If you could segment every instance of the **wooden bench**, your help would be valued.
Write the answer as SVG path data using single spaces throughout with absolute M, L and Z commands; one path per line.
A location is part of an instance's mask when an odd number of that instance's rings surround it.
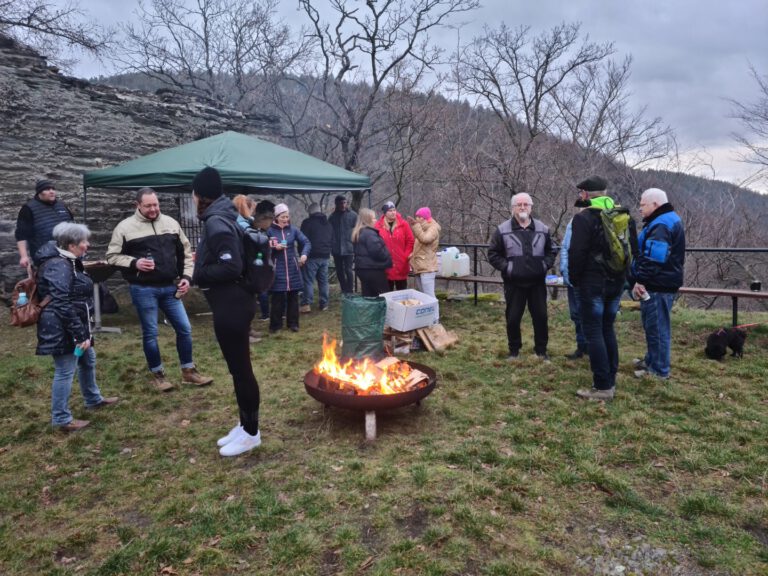
M 768 292 L 759 292 L 744 290 L 713 288 L 681 287 L 679 291 L 682 294 L 687 294 L 701 296 L 712 296 L 716 297 L 721 296 L 730 297 L 732 301 L 732 326 L 738 326 L 738 298 L 768 299 Z

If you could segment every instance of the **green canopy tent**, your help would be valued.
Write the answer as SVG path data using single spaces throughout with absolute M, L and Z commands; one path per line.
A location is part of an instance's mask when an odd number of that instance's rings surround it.
M 255 137 L 231 131 L 227 131 L 217 135 L 161 151 L 109 168 L 84 173 L 83 213 L 87 214 L 87 189 L 92 187 L 116 189 L 151 187 L 159 191 L 190 191 L 193 178 L 203 167 L 212 166 L 220 172 L 227 193 L 240 193 L 272 191 L 279 194 L 290 193 L 302 194 L 370 190 L 370 179 L 300 152 L 283 147 Z
M 203 167 L 210 166 L 218 169 L 226 186 L 306 192 L 365 190 L 370 188 L 370 178 L 346 170 L 313 157 L 251 136 L 231 131 L 158 152 L 109 168 L 84 173 L 84 187 L 117 188 L 136 188 L 145 186 L 160 188 L 179 188 L 189 190 L 193 178 Z

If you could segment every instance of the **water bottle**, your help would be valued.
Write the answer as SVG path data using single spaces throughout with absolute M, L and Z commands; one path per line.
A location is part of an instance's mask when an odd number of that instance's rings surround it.
M 259 267 L 264 265 L 263 258 L 263 256 L 261 252 L 257 253 L 256 258 L 253 262 L 255 266 Z
M 82 348 L 78 345 L 76 345 L 74 351 L 74 356 L 77 358 L 82 357 L 84 352 L 83 348 Z
M 26 292 L 20 292 L 17 301 L 16 306 L 19 307 L 23 306 L 28 304 L 29 302 Z

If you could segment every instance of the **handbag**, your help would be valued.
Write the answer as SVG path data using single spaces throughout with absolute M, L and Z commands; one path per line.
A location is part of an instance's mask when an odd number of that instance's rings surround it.
M 36 273 L 35 276 L 31 276 L 20 281 L 15 285 L 12 296 L 12 304 L 10 320 L 10 325 L 18 327 L 25 327 L 33 325 L 37 323 L 40 317 L 42 310 L 49 304 L 52 299 L 50 295 L 48 295 L 40 301 L 37 288 Z M 18 300 L 19 296 L 22 292 L 27 294 L 28 300 L 26 304 L 18 305 Z

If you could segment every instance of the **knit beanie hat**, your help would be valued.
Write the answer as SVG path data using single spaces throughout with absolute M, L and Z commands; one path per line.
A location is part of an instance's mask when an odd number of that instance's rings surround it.
M 194 178 L 192 186 L 195 195 L 206 198 L 215 199 L 223 194 L 223 184 L 219 173 L 214 167 L 205 167 Z
M 385 213 L 388 211 L 396 208 L 395 204 L 391 201 L 387 201 L 389 202 L 384 203 L 381 209 L 381 211 Z
M 593 175 L 579 183 L 576 186 L 577 189 L 589 192 L 594 192 L 603 191 L 607 189 L 608 183 L 605 179 L 599 176 Z
M 415 216 L 423 218 L 426 220 L 430 220 L 431 218 L 431 211 L 429 207 L 423 207 L 419 209 L 415 212 Z
M 45 179 L 41 179 L 36 182 L 35 189 L 35 193 L 36 195 L 47 189 L 51 188 L 55 189 L 55 183 L 51 180 Z
M 313 214 L 321 212 L 321 208 L 319 204 L 314 202 L 310 204 L 308 208 L 308 212 L 309 214 Z
M 286 212 L 290 212 L 288 206 L 284 203 L 280 203 L 275 206 L 274 210 L 274 214 L 275 218 L 281 214 Z

